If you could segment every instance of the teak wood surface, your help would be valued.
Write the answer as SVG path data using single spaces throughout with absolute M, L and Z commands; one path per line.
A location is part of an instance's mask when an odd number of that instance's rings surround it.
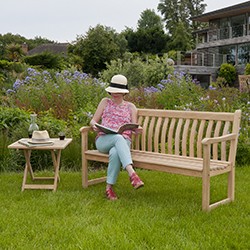
M 143 128 L 142 134 L 133 136 L 131 152 L 134 166 L 140 168 L 202 178 L 202 209 L 207 212 L 221 204 L 233 201 L 235 197 L 235 164 L 238 136 L 240 126 L 241 110 L 237 110 L 233 113 L 221 112 L 179 111 L 173 110 L 142 109 L 138 109 L 138 122 Z M 82 184 L 85 189 L 89 185 L 105 181 L 106 177 L 88 180 L 88 161 L 108 162 L 108 155 L 97 151 L 88 149 L 88 134 L 91 130 L 90 127 L 82 127 L 80 130 L 82 137 Z M 227 194 L 226 198 L 212 204 L 210 202 L 210 178 L 222 174 L 228 174 Z

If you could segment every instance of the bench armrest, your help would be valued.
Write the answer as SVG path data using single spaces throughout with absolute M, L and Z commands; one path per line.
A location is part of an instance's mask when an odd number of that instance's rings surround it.
M 231 141 L 232 145 L 231 145 L 229 154 L 228 159 L 232 164 L 232 166 L 234 166 L 236 151 L 236 145 L 235 143 L 237 138 L 237 134 L 235 133 L 231 133 L 222 136 L 211 138 L 205 138 L 202 140 L 203 148 L 203 168 L 205 176 L 207 174 L 208 174 L 210 168 L 211 152 L 211 145 L 216 143 L 220 143 L 228 141 Z
M 84 126 L 80 128 L 80 133 L 84 133 L 90 131 L 91 129 L 91 127 L 89 126 Z
M 88 132 L 92 130 L 93 129 L 89 126 L 84 126 L 80 128 L 81 138 L 81 139 L 82 152 L 86 152 L 84 151 L 88 150 Z
M 233 133 L 229 134 L 228 134 L 218 137 L 209 138 L 205 138 L 202 140 L 202 144 L 204 145 L 208 145 L 210 144 L 223 142 L 231 140 L 236 140 L 237 136 L 237 134 Z

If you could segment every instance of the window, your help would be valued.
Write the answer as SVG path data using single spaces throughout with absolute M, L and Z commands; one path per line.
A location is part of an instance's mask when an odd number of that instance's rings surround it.
M 247 44 L 239 45 L 238 50 L 238 64 L 246 64 L 250 62 L 250 43 Z
M 230 30 L 230 23 L 228 19 L 229 18 L 224 18 L 220 20 L 220 39 L 227 39 L 229 38 Z
M 246 20 L 245 15 L 239 15 L 241 16 L 237 16 L 231 17 L 232 34 L 233 39 L 235 37 L 240 37 L 245 35 L 247 34 L 244 34 L 245 21 Z
M 250 35 L 250 13 L 248 13 L 248 17 L 247 28 L 246 35 Z
M 236 63 L 236 45 L 231 45 L 233 46 L 227 46 L 221 47 L 219 48 L 220 60 L 220 64 L 225 63 L 229 63 L 235 65 Z

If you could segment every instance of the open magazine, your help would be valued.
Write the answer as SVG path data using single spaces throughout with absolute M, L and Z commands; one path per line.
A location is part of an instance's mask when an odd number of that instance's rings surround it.
M 121 126 L 120 126 L 118 130 L 114 130 L 96 123 L 97 124 L 95 124 L 98 129 L 103 132 L 107 134 L 121 134 L 126 130 L 133 130 L 139 127 L 139 124 L 133 123 L 127 123 Z

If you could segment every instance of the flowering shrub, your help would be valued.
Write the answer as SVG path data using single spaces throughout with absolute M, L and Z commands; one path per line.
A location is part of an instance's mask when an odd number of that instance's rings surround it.
M 202 88 L 193 80 L 187 75 L 181 72 L 173 72 L 173 74 L 169 74 L 166 79 L 162 80 L 156 87 L 149 87 L 137 89 L 129 96 L 129 100 L 133 101 L 138 107 L 170 109 L 175 110 L 198 110 L 203 111 L 226 112 L 233 112 L 237 109 L 242 109 L 241 127 L 239 133 L 239 145 L 237 155 L 237 161 L 239 165 L 250 164 L 250 96 L 246 93 L 241 93 L 237 88 L 225 87 L 211 86 L 206 90 Z
M 235 82 L 237 74 L 236 69 L 233 65 L 228 63 L 225 63 L 221 65 L 218 73 L 218 76 L 224 78 L 226 82 L 227 85 L 232 87 L 234 86 L 234 82 Z
M 247 63 L 245 67 L 245 75 L 250 75 L 250 63 Z
M 160 80 L 165 78 L 166 74 L 167 74 L 173 70 L 173 67 L 166 63 L 167 58 L 164 56 L 160 58 L 158 56 L 147 58 L 141 58 L 137 56 L 139 55 L 133 54 L 130 58 L 122 60 L 120 59 L 116 60 L 112 60 L 110 64 L 107 65 L 107 69 L 101 73 L 101 78 L 108 82 L 109 82 L 114 74 L 124 74 L 128 79 L 129 85 L 130 87 L 149 86 L 155 86 Z
M 79 153 L 81 147 L 79 140 L 80 135 L 79 130 L 80 127 L 88 124 L 100 100 L 108 94 L 104 91 L 104 83 L 98 79 L 92 77 L 84 73 L 73 70 L 65 70 L 60 72 L 52 71 L 39 71 L 33 68 L 28 68 L 23 77 L 14 82 L 12 88 L 8 89 L 4 98 L 5 102 L 4 106 L 10 106 L 20 108 L 16 110 L 2 110 L 2 115 L 0 121 L 2 125 L 2 129 L 6 131 L 6 126 L 11 135 L 13 140 L 26 136 L 29 116 L 30 111 L 38 113 L 38 124 L 41 129 L 47 129 L 52 137 L 57 136 L 59 131 L 65 131 L 66 135 L 74 138 L 73 142 L 68 150 L 65 150 L 64 158 L 67 162 L 66 166 L 80 166 L 81 156 Z M 126 99 L 133 102 L 137 107 L 144 108 L 153 108 L 183 110 L 218 111 L 229 112 L 233 112 L 237 109 L 242 109 L 241 127 L 239 134 L 239 140 L 237 156 L 237 163 L 240 165 L 249 164 L 250 160 L 250 101 L 248 93 L 240 93 L 237 88 L 224 87 L 214 84 L 207 89 L 203 89 L 199 84 L 189 76 L 181 72 L 177 72 L 169 69 L 163 80 L 155 81 L 153 86 L 145 85 L 131 88 L 130 94 L 126 96 Z M 15 126 L 19 121 L 14 117 L 21 117 L 23 122 L 21 126 Z M 89 139 L 89 143 L 94 146 L 94 132 Z M 6 158 L 6 166 L 10 165 Z M 24 114 L 18 112 L 27 110 Z
M 61 72 L 50 71 L 45 70 L 41 72 L 29 67 L 23 79 L 17 79 L 14 83 L 12 89 L 8 89 L 7 93 L 15 105 L 26 110 L 32 110 L 37 113 L 44 111 L 50 110 L 52 109 L 56 118 L 66 119 L 71 113 L 81 109 L 84 112 L 93 112 L 99 102 L 102 95 L 104 95 L 103 87 L 103 83 L 96 78 L 92 78 L 84 72 L 65 70 Z

